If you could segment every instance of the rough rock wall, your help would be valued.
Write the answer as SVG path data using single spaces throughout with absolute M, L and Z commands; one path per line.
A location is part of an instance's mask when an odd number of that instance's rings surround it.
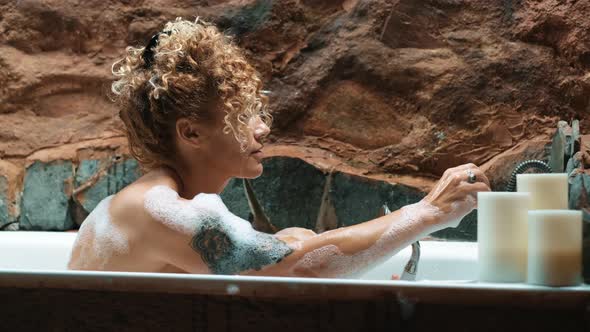
M 24 0 L 12 1 L 0 0 L 0 199 L 0 226 L 19 219 L 25 226 L 52 211 L 58 211 L 50 223 L 60 229 L 73 227 L 92 205 L 85 202 L 111 193 L 132 180 L 136 165 L 128 159 L 120 121 L 108 98 L 110 67 L 127 45 L 143 46 L 165 21 L 178 17 L 207 19 L 234 36 L 263 76 L 271 95 L 274 123 L 272 138 L 274 155 L 301 158 L 325 172 L 340 171 L 352 175 L 427 191 L 446 168 L 467 162 L 484 165 L 496 189 L 503 189 L 508 174 L 517 162 L 531 158 L 542 158 L 558 119 L 580 118 L 582 128 L 589 128 L 590 54 L 590 5 L 587 1 L 529 0 L 213 0 Z M 472 226 L 465 236 L 474 237 Z

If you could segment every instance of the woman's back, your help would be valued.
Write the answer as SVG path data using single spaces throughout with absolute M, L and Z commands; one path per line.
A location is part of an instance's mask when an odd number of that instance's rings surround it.
M 157 185 L 163 185 L 173 188 L 177 187 L 175 182 L 168 172 L 163 170 L 150 172 L 115 195 L 108 196 L 101 201 L 85 220 L 79 230 L 68 265 L 68 269 L 84 270 L 134 271 L 151 272 L 186 272 L 165 262 L 165 260 L 161 259 L 150 243 L 153 239 L 159 225 L 151 222 L 150 216 L 146 213 L 143 205 L 145 195 L 148 190 Z

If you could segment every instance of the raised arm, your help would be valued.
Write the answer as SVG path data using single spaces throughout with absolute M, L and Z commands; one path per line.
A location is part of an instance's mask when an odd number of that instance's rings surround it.
M 409 205 L 388 215 L 356 225 L 344 227 L 314 235 L 309 233 L 299 237 L 296 231 L 279 232 L 275 236 L 284 241 L 290 247 L 294 249 L 292 253 L 276 264 L 268 266 L 259 271 L 247 271 L 243 274 L 256 275 L 269 275 L 323 277 L 339 277 L 356 275 L 390 257 L 414 241 L 430 233 L 436 227 L 435 220 L 430 206 L 423 202 Z
M 303 229 L 287 229 L 273 235 L 258 232 L 252 229 L 248 222 L 229 213 L 217 195 L 199 195 L 192 201 L 182 200 L 161 188 L 159 193 L 153 191 L 146 195 L 146 209 L 160 227 L 159 233 L 160 240 L 155 242 L 159 252 L 166 261 L 191 273 L 245 274 L 254 275 L 333 277 L 354 275 L 388 258 L 414 241 L 437 230 L 458 225 L 460 219 L 475 207 L 477 191 L 489 191 L 489 184 L 485 176 L 475 165 L 469 164 L 450 169 L 443 176 L 429 195 L 418 203 L 406 206 L 388 215 L 363 223 L 318 234 Z M 467 169 L 471 169 L 481 182 L 467 183 Z

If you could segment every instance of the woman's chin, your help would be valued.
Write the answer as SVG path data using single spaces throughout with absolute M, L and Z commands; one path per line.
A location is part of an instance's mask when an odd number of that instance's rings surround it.
M 252 165 L 246 169 L 243 175 L 244 178 L 256 178 L 262 175 L 263 171 L 263 167 L 262 163 L 257 162 L 256 164 Z

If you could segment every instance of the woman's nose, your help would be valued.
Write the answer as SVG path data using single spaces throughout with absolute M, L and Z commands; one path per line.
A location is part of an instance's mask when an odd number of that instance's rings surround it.
M 270 129 L 262 119 L 258 116 L 255 121 L 254 137 L 258 140 L 265 137 L 270 133 Z

